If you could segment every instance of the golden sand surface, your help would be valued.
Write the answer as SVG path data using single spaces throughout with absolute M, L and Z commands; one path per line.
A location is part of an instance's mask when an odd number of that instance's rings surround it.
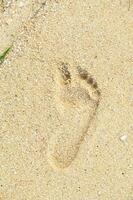
M 3 63 L 0 64 L 0 200 L 133 200 L 133 0 L 73 0 L 22 0 L 16 1 L 0 0 L 0 54 L 7 48 L 11 46 L 11 49 L 6 56 Z

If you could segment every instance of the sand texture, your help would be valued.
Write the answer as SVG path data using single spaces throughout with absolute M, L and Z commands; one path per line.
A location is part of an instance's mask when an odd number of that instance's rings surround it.
M 0 55 L 6 48 L 11 47 L 11 49 L 0 64 L 0 200 L 133 200 L 133 0 L 83 0 L 22 0 L 16 1 L 0 0 Z

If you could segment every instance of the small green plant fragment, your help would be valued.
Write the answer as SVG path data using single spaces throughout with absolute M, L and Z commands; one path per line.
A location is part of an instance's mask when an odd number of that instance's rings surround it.
M 0 53 L 0 66 L 4 61 L 6 56 L 11 49 L 11 46 L 5 50 L 1 55 Z

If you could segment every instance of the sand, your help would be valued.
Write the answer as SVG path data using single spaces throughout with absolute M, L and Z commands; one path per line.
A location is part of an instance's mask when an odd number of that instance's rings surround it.
M 1 53 L 12 44 L 12 48 L 0 66 L 0 200 L 133 200 L 133 100 L 132 96 L 133 88 L 133 11 L 133 2 L 126 0 L 117 1 L 69 0 L 63 1 L 48 0 L 44 2 L 31 0 L 9 1 L 1 1 L 0 18 L 0 51 Z

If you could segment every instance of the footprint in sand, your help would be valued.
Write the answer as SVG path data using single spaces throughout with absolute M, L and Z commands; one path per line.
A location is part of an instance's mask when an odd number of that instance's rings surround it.
M 57 71 L 57 78 L 56 76 L 57 86 L 56 98 L 59 114 L 60 112 L 60 119 L 61 123 L 60 127 L 56 129 L 51 138 L 49 144 L 47 153 L 48 161 L 52 167 L 58 169 L 62 169 L 68 167 L 72 162 L 75 158 L 77 154 L 81 144 L 84 139 L 85 135 L 86 135 L 92 119 L 93 119 L 96 114 L 100 99 L 100 92 L 97 83 L 87 71 L 78 66 L 75 70 L 70 72 L 70 67 L 68 63 L 61 63 Z

